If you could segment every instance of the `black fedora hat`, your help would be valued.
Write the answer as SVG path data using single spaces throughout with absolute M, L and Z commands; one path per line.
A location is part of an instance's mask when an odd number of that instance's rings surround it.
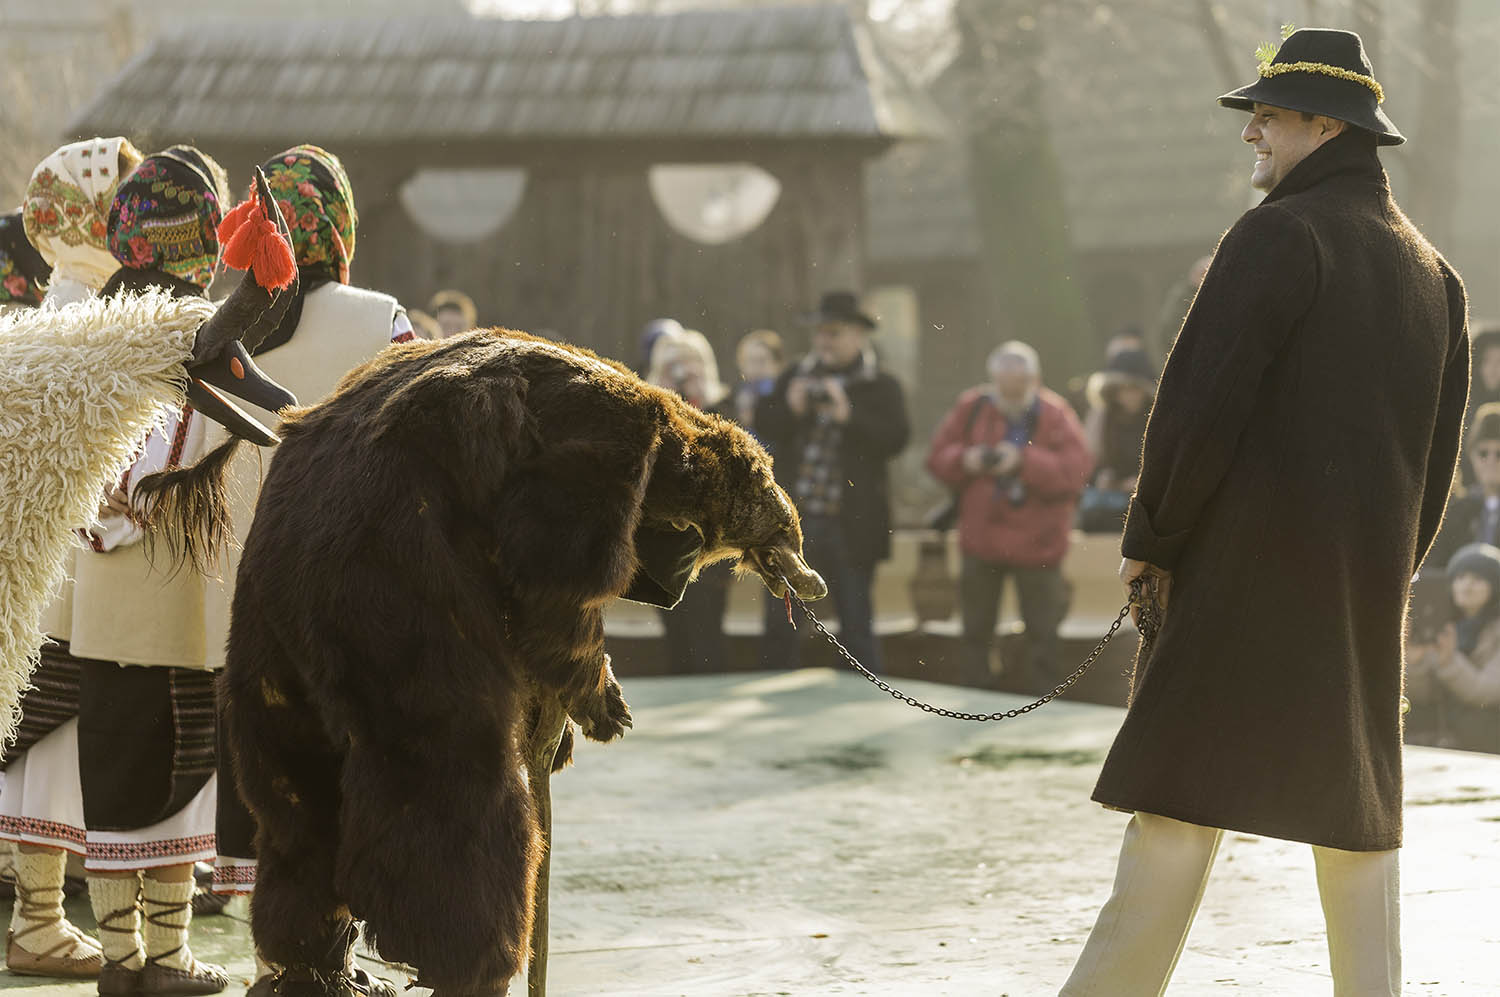
M 831 291 L 823 294 L 817 310 L 806 314 L 803 319 L 811 324 L 819 324 L 831 322 L 843 322 L 858 325 L 868 330 L 876 329 L 878 323 L 861 309 L 856 295 L 848 291 Z
M 1249 111 L 1256 102 L 1335 118 L 1375 134 L 1380 145 L 1399 145 L 1406 140 L 1380 106 L 1385 94 L 1376 79 L 1358 33 L 1334 29 L 1312 28 L 1293 31 L 1269 60 L 1263 57 L 1257 81 L 1217 98 L 1222 106 Z

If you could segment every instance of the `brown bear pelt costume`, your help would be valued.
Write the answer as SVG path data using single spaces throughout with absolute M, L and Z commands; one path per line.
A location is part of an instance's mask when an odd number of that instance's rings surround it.
M 554 691 L 585 736 L 608 742 L 630 726 L 629 711 L 603 648 L 603 608 L 626 589 L 638 567 L 635 538 L 643 527 L 702 533 L 698 566 L 733 556 L 781 595 L 783 575 L 806 598 L 823 595 L 822 580 L 803 563 L 797 513 L 773 479 L 770 457 L 747 433 L 585 351 L 505 330 L 394 346 L 347 376 L 330 400 L 287 414 L 240 563 L 225 674 L 225 723 L 244 797 L 260 823 L 252 931 L 261 954 L 278 965 L 316 969 L 342 959 L 352 918 L 362 919 L 383 956 L 412 965 L 438 993 L 501 993 L 527 957 L 539 839 L 521 750 L 530 689 Z

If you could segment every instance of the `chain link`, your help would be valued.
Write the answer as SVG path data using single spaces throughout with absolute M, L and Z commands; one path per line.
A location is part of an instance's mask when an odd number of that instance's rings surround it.
M 818 633 L 830 643 L 847 664 L 875 686 L 899 701 L 930 714 L 957 720 L 979 722 L 996 722 L 1015 718 L 1030 712 L 1052 701 L 1076 683 L 1098 658 L 1129 616 L 1138 588 L 1133 587 L 1133 598 L 1120 611 L 1106 633 L 1080 665 L 1051 691 L 1039 699 L 1016 709 L 985 714 L 958 711 L 924 702 L 888 684 L 858 661 L 824 625 L 802 599 L 792 589 L 790 584 L 783 575 L 790 617 L 790 605 L 795 604 L 811 622 Z

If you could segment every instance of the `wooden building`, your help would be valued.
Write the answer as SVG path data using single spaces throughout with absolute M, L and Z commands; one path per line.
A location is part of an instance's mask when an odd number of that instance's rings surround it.
M 883 58 L 841 6 L 802 7 L 542 21 L 411 18 L 367 22 L 313 21 L 287 27 L 248 25 L 227 34 L 171 29 L 150 45 L 69 126 L 74 133 L 130 133 L 145 149 L 181 140 L 200 145 L 243 180 L 250 165 L 298 142 L 312 142 L 339 154 L 351 174 L 360 220 L 354 279 L 419 307 L 437 287 L 456 286 L 476 298 L 482 321 L 550 332 L 630 360 L 640 325 L 665 314 L 704 331 L 724 357 L 740 333 L 758 326 L 784 328 L 828 287 L 859 287 L 864 279 L 864 163 L 896 140 L 928 132 L 936 112 Z M 753 164 L 781 185 L 774 207 L 754 231 L 716 245 L 693 240 L 667 224 L 653 197 L 648 173 L 657 164 Z M 454 242 L 425 230 L 403 206 L 399 191 L 420 169 L 509 168 L 524 174 L 524 191 L 509 218 L 478 241 Z

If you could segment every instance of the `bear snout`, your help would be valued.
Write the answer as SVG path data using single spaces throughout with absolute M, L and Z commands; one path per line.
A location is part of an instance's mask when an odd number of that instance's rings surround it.
M 802 599 L 810 601 L 821 599 L 827 595 L 827 585 L 819 574 L 809 566 L 797 551 L 785 547 L 753 548 L 746 551 L 745 558 L 774 596 L 780 597 L 786 595 L 786 584 L 790 584 L 792 592 Z

